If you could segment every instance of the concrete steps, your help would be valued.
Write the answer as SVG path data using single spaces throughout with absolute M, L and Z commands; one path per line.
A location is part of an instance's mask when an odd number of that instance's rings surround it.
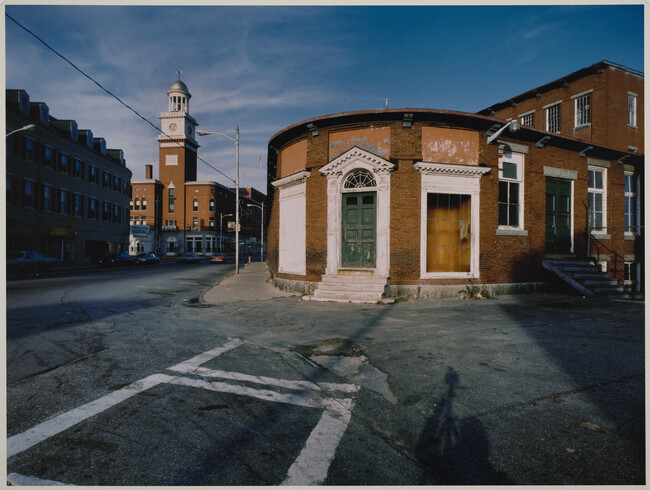
M 630 298 L 623 286 L 615 279 L 611 278 L 607 272 L 603 272 L 598 265 L 594 265 L 589 259 L 548 259 L 543 261 L 544 268 L 554 273 L 581 293 L 587 296 L 603 296 L 611 299 Z
M 313 295 L 302 297 L 306 300 L 317 301 L 349 302 L 356 303 L 387 303 L 392 301 L 385 296 L 389 282 L 389 278 L 380 276 L 374 276 L 373 271 L 361 270 L 342 270 L 336 275 L 323 275 L 322 280 L 318 285 Z

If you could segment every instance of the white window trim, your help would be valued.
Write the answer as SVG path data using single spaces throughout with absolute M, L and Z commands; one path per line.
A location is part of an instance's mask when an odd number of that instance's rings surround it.
M 598 171 L 603 173 L 603 187 L 602 191 L 594 188 L 588 187 L 588 194 L 594 192 L 602 195 L 602 219 L 603 225 L 601 230 L 593 230 L 592 228 L 591 234 L 597 238 L 601 238 L 606 239 L 610 238 L 607 234 L 607 169 L 608 168 L 596 165 L 588 165 L 588 171 Z
M 489 168 L 460 165 L 447 165 L 418 162 L 415 167 L 421 174 L 421 201 L 420 278 L 425 279 L 477 279 L 480 275 L 480 265 L 479 261 L 480 255 L 480 221 L 479 217 L 480 205 L 480 177 L 489 171 Z M 429 193 L 444 194 L 470 195 L 471 203 L 470 272 L 457 272 L 432 273 L 426 271 L 427 257 L 427 197 Z
M 523 154 L 518 153 L 504 152 L 503 156 L 499 158 L 498 165 L 498 181 L 514 182 L 519 183 L 519 226 L 499 225 L 498 230 L 514 230 L 525 231 L 524 220 L 524 158 Z M 518 179 L 502 178 L 503 162 L 514 163 L 517 167 Z
M 574 95 L 570 97 L 574 102 L 574 128 L 580 128 L 587 127 L 591 125 L 591 118 L 592 114 L 591 107 L 593 104 L 593 97 L 590 97 L 589 112 L 590 116 L 589 118 L 589 122 L 578 125 L 578 112 L 577 108 L 578 100 L 583 97 L 587 95 L 591 95 L 593 93 L 593 89 L 588 90 Z

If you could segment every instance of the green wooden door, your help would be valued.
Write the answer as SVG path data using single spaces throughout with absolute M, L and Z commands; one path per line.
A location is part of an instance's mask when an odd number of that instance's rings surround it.
M 546 183 L 546 253 L 569 253 L 571 250 L 571 182 L 566 180 L 547 178 Z
M 351 193 L 342 195 L 343 206 L 342 213 L 342 267 L 374 268 L 376 264 L 376 192 L 367 192 L 365 193 Z

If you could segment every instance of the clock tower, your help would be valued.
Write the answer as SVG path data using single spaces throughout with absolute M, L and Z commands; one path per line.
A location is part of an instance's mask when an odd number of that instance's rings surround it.
M 189 113 L 189 103 L 191 96 L 187 87 L 180 79 L 180 72 L 179 79 L 173 83 L 167 92 L 169 105 L 168 111 L 160 114 L 161 126 L 161 132 L 157 139 L 159 143 L 159 179 L 164 186 L 162 209 L 163 225 L 173 222 L 179 231 L 184 231 L 187 225 L 185 207 L 186 202 L 185 189 L 185 182 L 197 180 L 197 152 L 199 145 L 195 139 L 196 121 Z

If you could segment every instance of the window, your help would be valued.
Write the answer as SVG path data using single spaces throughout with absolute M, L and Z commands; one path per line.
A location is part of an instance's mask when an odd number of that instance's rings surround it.
M 143 216 L 141 222 L 142 225 L 146 225 L 147 224 L 147 220 L 146 216 Z
M 210 199 L 209 204 L 209 211 L 211 211 L 211 212 L 215 210 L 215 203 L 214 199 Z
M 174 192 L 174 188 L 169 188 L 168 193 L 169 205 L 168 212 L 170 213 L 174 213 L 174 203 L 175 199 Z
M 34 182 L 27 180 L 23 180 L 22 193 L 22 203 L 24 207 L 29 207 L 33 208 L 35 205 Z
M 524 114 L 520 116 L 521 120 L 521 124 L 526 126 L 533 127 L 534 125 L 534 112 L 529 112 L 531 113 Z
M 638 220 L 639 216 L 638 209 L 638 177 L 630 173 L 626 173 L 624 177 L 625 181 L 625 234 L 638 234 L 639 230 L 638 227 L 639 223 Z
M 632 127 L 636 127 L 636 121 L 637 109 L 636 111 L 637 103 L 637 95 L 632 93 L 628 93 L 628 126 Z
M 147 208 L 147 200 L 146 198 L 142 198 L 141 204 L 141 208 L 142 210 L 146 210 Z
M 111 178 L 111 176 L 109 172 L 103 171 L 103 187 L 108 188 L 110 188 Z
M 53 212 L 54 210 L 54 189 L 50 186 L 44 185 L 42 189 L 42 209 L 46 211 Z
M 136 198 L 134 202 L 134 209 L 136 210 L 140 210 L 140 199 L 138 198 Z
M 113 204 L 113 211 L 112 218 L 113 222 L 117 223 L 121 223 L 121 219 L 122 217 L 120 207 L 118 204 Z
M 80 194 L 76 194 L 75 192 L 74 197 L 74 202 L 73 206 L 74 216 L 80 217 L 83 216 L 83 196 Z
M 132 200 L 130 200 L 130 210 L 133 210 L 134 208 L 134 201 Z
M 546 109 L 546 130 L 549 132 L 560 133 L 560 110 L 561 104 L 558 103 L 551 106 Z
M 193 210 L 194 212 L 198 211 L 198 199 L 195 198 L 193 201 Z
M 54 152 L 52 148 L 45 146 L 43 148 L 43 164 L 48 167 L 53 168 L 55 163 L 54 160 Z
M 24 142 L 24 153 L 23 155 L 25 159 L 31 161 L 35 161 L 35 144 L 34 140 L 25 137 Z
M 84 175 L 84 166 L 83 162 L 78 159 L 74 159 L 74 166 L 73 173 L 74 177 L 75 177 L 83 179 Z
M 59 214 L 66 215 L 70 214 L 70 195 L 69 191 L 61 189 L 59 193 Z
M 591 92 L 585 94 L 581 94 L 574 96 L 575 112 L 575 127 L 580 127 L 584 126 L 589 125 L 591 121 L 590 116 Z
M 592 231 L 603 231 L 606 226 L 606 170 L 598 167 L 589 167 L 588 173 L 589 173 L 588 183 L 589 209 L 590 226 Z
M 106 222 L 110 221 L 110 203 L 106 201 L 103 201 L 103 207 L 102 220 Z
M 118 176 L 114 176 L 113 183 L 113 190 L 118 191 L 120 191 L 121 187 L 121 181 L 119 177 Z
M 209 229 L 210 231 L 214 231 L 215 229 L 215 220 L 212 218 L 210 218 L 209 221 Z
M 499 226 L 502 227 L 521 229 L 523 224 L 523 155 L 509 152 L 504 152 L 504 156 L 499 161 L 499 195 L 498 199 L 499 211 Z
M 15 204 L 17 199 L 16 177 L 11 175 L 6 175 L 6 200 L 7 204 Z
M 97 200 L 98 199 L 90 197 L 88 202 L 89 206 L 89 218 L 93 219 L 97 219 L 98 217 L 98 207 Z
M 89 182 L 95 184 L 99 183 L 98 182 L 98 172 L 96 167 L 91 165 L 89 165 L 89 173 L 88 171 L 89 177 Z
M 64 173 L 70 173 L 69 164 L 70 166 L 68 155 L 61 153 L 59 153 L 59 171 L 60 171 Z
M 195 217 L 193 219 L 193 231 L 198 231 L 198 219 L 199 218 Z

